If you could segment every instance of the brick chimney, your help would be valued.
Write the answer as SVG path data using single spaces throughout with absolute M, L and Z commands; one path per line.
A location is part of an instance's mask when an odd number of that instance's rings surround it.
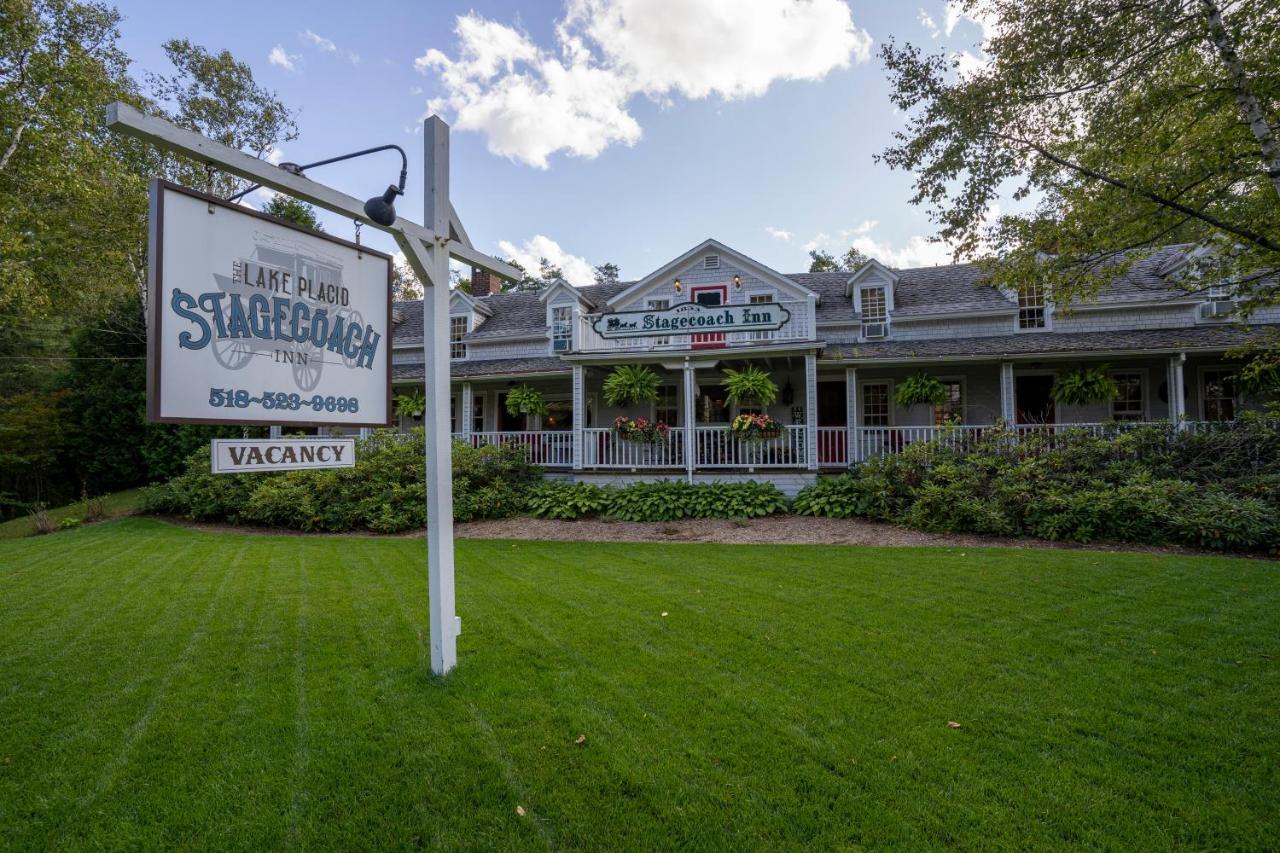
M 489 272 L 476 267 L 472 267 L 471 272 L 471 295 L 475 297 L 483 297 L 495 292 L 497 283 L 494 276 Z

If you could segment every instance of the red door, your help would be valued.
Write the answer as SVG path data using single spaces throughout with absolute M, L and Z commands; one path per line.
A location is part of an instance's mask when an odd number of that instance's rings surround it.
M 709 285 L 690 288 L 690 300 L 702 305 L 713 306 L 719 306 L 727 303 L 727 285 Z M 725 333 L 703 333 L 691 335 L 691 347 L 696 349 L 725 347 Z

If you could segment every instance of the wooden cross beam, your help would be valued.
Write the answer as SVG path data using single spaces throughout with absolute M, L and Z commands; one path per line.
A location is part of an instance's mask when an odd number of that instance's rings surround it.
M 150 116 L 123 102 L 115 102 L 106 106 L 106 126 L 113 131 L 143 140 L 161 149 L 201 162 L 211 164 L 227 172 L 300 199 L 321 208 L 362 222 L 385 231 L 412 239 L 426 246 L 433 246 L 438 242 L 447 242 L 447 255 L 462 262 L 510 280 L 519 280 L 523 275 L 514 267 L 474 249 L 452 204 L 448 202 L 449 222 L 439 232 L 400 217 L 390 227 L 378 225 L 365 215 L 363 201 L 307 178 L 278 168 L 267 162 L 183 128 L 161 118 Z M 431 271 L 417 268 L 415 253 L 406 251 L 407 258 L 426 286 L 435 286 L 437 282 L 429 278 Z M 448 282 L 447 278 L 437 284 L 447 287 Z

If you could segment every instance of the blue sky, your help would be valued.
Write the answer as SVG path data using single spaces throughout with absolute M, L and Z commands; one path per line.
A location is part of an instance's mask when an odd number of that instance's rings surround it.
M 301 135 L 280 152 L 285 160 L 304 162 L 391 141 L 406 147 L 410 158 L 409 192 L 397 209 L 422 222 L 422 119 L 431 104 L 452 124 L 452 197 L 477 248 L 500 256 L 547 254 L 581 280 L 589 263 L 616 262 L 627 279 L 641 276 L 709 236 L 717 238 L 786 273 L 807 269 L 807 249 L 815 244 L 838 253 L 853 244 L 895 266 L 944 263 L 947 248 L 924 241 L 933 231 L 924 209 L 909 205 L 911 177 L 873 161 L 904 121 L 889 102 L 884 72 L 875 52 L 890 36 L 979 62 L 982 27 L 939 0 L 902 3 L 810 0 L 568 0 L 564 2 L 297 3 L 227 2 L 208 4 L 121 1 L 123 45 L 135 61 L 134 72 L 169 70 L 160 45 L 169 37 L 186 37 L 211 49 L 229 49 L 296 112 Z M 313 176 L 363 198 L 384 187 L 399 171 L 394 153 L 315 171 Z M 350 237 L 352 224 L 326 216 L 327 230 Z M 365 238 L 390 250 L 384 234 Z

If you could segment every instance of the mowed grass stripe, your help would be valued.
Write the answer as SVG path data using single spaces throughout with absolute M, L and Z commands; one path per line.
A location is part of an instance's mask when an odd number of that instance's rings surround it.
M 45 567 L 23 577 L 23 601 L 0 597 L 0 621 L 20 610 L 28 626 L 84 624 L 98 589 L 112 616 L 77 640 L 48 631 L 44 660 L 0 626 L 0 672 L 45 687 L 10 704 L 14 726 L 0 733 L 0 846 L 213 847 L 301 848 L 440 847 L 788 848 L 845 846 L 1266 847 L 1280 843 L 1272 800 L 1277 780 L 1280 625 L 1275 564 L 1225 559 L 1057 552 L 632 544 L 459 542 L 458 603 L 464 621 L 459 670 L 443 681 L 425 674 L 426 572 L 422 541 L 210 534 L 136 519 L 0 546 L 0 565 L 37 555 Z M 51 550 L 73 555 L 92 534 L 98 553 L 134 552 L 94 576 L 70 574 Z M 187 579 L 153 569 L 164 558 L 186 560 Z M 109 780 L 89 809 L 75 809 L 83 790 Z M 217 600 L 222 571 L 240 562 Z M 87 641 L 102 645 L 94 657 L 78 650 Z M 122 749 L 150 704 L 150 718 Z

